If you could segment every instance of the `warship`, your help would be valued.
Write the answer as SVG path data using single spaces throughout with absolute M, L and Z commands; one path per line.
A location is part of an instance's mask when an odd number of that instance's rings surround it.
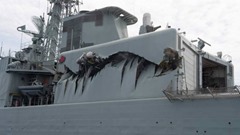
M 7 135 L 85 135 L 181 135 L 240 135 L 240 129 L 240 87 L 234 84 L 234 68 L 229 55 L 223 55 L 220 51 L 216 56 L 203 51 L 204 45 L 211 45 L 200 38 L 193 41 L 188 40 L 178 29 L 168 27 L 157 30 L 161 26 L 153 27 L 151 21 L 151 16 L 148 12 L 143 15 L 143 22 L 138 36 L 128 37 L 127 26 L 135 24 L 138 20 L 135 16 L 118 7 L 107 7 L 90 11 L 79 11 L 78 7 L 81 2 L 77 0 L 50 0 L 51 7 L 48 13 L 49 17 L 46 24 L 43 16 L 33 18 L 33 21 L 39 32 L 27 31 L 25 26 L 19 26 L 17 30 L 32 36 L 32 44 L 15 53 L 15 57 L 7 56 L 0 59 L 0 135 Z

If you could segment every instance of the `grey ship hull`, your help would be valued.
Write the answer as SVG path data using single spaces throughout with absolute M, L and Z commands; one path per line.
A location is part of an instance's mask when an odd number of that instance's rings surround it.
M 11 108 L 4 108 L 0 109 L 0 135 L 41 135 L 45 134 L 52 135 L 78 135 L 76 134 L 87 135 L 135 135 L 143 134 L 152 135 L 188 135 L 199 134 L 222 135 L 239 135 L 240 133 L 240 110 L 239 106 L 240 100 L 239 98 L 217 99 L 212 99 L 184 100 L 184 102 L 176 101 L 172 103 L 165 98 L 152 98 L 148 99 L 137 99 L 131 100 L 109 101 L 92 102 L 69 104 L 42 106 L 21 107 Z
M 19 53 L 19 59 L 11 60 L 11 58 L 1 59 L 0 64 L 1 87 L 0 96 L 0 135 L 79 135 L 154 135 L 188 135 L 199 134 L 222 135 L 240 135 L 240 110 L 239 106 L 240 96 L 230 91 L 233 86 L 233 66 L 230 61 L 224 61 L 220 58 L 210 55 L 202 50 L 206 42 L 199 38 L 199 46 L 195 46 L 175 29 L 166 29 L 158 32 L 145 34 L 131 38 L 127 38 L 127 25 L 136 23 L 137 18 L 123 10 L 115 7 L 108 7 L 97 11 L 89 12 L 66 18 L 63 25 L 63 35 L 60 48 L 63 61 L 59 61 L 57 73 L 50 68 L 47 73 L 42 69 L 46 63 L 41 62 L 38 50 L 43 50 L 40 46 L 42 41 L 41 36 L 36 37 L 40 42 L 35 42 L 29 47 L 30 51 L 24 50 Z M 95 61 L 91 66 L 84 70 L 80 70 L 80 65 L 75 62 L 86 52 L 92 51 L 99 56 L 99 62 Z M 54 3 L 51 20 L 60 19 L 55 14 L 61 7 L 58 0 Z M 183 96 L 185 90 L 197 90 L 193 93 L 187 93 L 185 98 L 189 96 L 198 97 L 181 101 L 179 97 Z M 56 50 L 56 44 L 57 30 L 50 38 L 52 45 L 50 50 Z M 53 90 L 51 85 L 58 79 L 52 80 L 54 73 L 56 78 L 58 73 L 64 73 Z M 223 91 L 215 91 L 223 97 L 214 97 L 214 88 L 228 88 Z M 51 95 L 54 91 L 54 105 L 41 105 L 49 103 L 47 99 L 53 99 Z M 30 106 L 39 104 L 31 103 L 32 98 L 41 101 L 40 106 Z M 27 95 L 28 99 L 28 106 L 23 107 L 23 100 Z M 24 54 L 29 62 L 18 61 Z M 54 26 L 58 31 L 59 22 L 51 23 L 50 26 Z M 201 88 L 207 88 L 209 94 L 204 93 Z M 42 88 L 49 85 L 51 90 Z M 49 90 L 45 96 L 43 90 Z M 55 55 L 49 55 L 50 60 Z M 170 100 L 174 100 L 171 104 Z M 200 97 L 205 99 L 198 99 Z

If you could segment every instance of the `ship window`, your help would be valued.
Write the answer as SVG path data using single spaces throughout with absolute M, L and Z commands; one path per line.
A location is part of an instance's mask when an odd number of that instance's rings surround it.
M 84 47 L 89 46 L 94 44 L 92 43 L 82 43 L 81 39 L 82 33 L 82 27 L 83 23 L 90 22 L 95 22 L 95 26 L 102 26 L 103 24 L 103 16 L 102 12 L 96 11 L 95 12 L 89 13 L 72 19 L 67 21 L 64 21 L 63 26 L 63 33 L 66 33 L 66 44 L 65 42 L 63 46 L 67 46 L 62 48 L 61 47 L 60 52 L 62 52 L 67 51 L 80 48 L 80 47 Z

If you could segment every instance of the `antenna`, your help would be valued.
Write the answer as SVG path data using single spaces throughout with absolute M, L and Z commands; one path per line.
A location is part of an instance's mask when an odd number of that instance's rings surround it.
M 230 55 L 226 54 L 223 56 L 223 58 L 224 60 L 230 63 L 232 62 L 232 57 Z
M 8 51 L 9 54 L 9 57 L 11 57 L 11 49 L 9 49 L 9 53 Z
M 202 39 L 198 37 L 198 41 L 199 39 L 198 43 L 198 47 L 201 51 L 205 46 L 205 44 L 209 45 L 210 46 L 212 45 L 208 43 Z
M 167 21 L 166 28 L 171 28 L 171 27 Z
M 198 37 L 199 41 L 202 41 L 206 44 L 210 46 L 212 45 L 208 43 L 202 39 Z
M 49 15 L 47 24 L 46 29 L 45 36 L 45 40 L 44 47 L 46 52 L 45 53 L 46 57 L 45 60 L 55 60 L 58 56 L 58 50 L 61 37 L 62 23 L 62 19 L 65 17 L 71 16 L 75 14 L 79 13 L 79 5 L 83 3 L 83 1 L 75 0 L 49 0 L 50 4 L 49 11 L 47 14 Z

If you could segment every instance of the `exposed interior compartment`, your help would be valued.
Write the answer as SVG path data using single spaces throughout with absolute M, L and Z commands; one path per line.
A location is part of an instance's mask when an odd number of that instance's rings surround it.
M 227 71 L 226 73 L 227 67 L 223 65 L 210 60 L 205 58 L 203 58 L 202 61 L 202 84 L 203 88 L 207 88 L 207 87 L 212 89 L 217 90 L 222 93 L 221 88 L 227 87 Z

